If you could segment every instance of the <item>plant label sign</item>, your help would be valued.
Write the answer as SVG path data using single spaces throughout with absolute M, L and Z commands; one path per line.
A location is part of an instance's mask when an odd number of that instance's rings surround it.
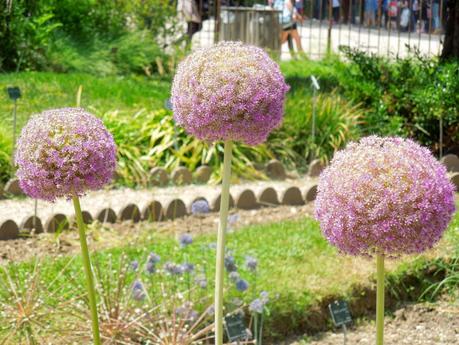
M 347 302 L 345 301 L 336 301 L 328 305 L 330 313 L 332 317 L 334 323 L 337 327 L 352 323 L 352 319 Z
M 246 329 L 243 318 L 243 315 L 239 314 L 230 315 L 225 317 L 225 327 L 228 339 L 230 342 L 237 341 L 243 339 L 247 339 L 248 335 Z
M 172 111 L 173 109 L 171 99 L 169 99 L 171 98 L 167 99 L 164 103 L 165 108 L 168 110 Z
M 7 90 L 9 98 L 14 101 L 20 98 L 21 96 L 21 92 L 19 87 L 7 87 Z

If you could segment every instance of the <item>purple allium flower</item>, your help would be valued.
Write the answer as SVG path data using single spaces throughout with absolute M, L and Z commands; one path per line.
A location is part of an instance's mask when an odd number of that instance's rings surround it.
M 79 196 L 83 195 L 86 191 L 99 189 L 111 181 L 116 167 L 116 147 L 112 136 L 107 130 L 101 120 L 80 108 L 64 108 L 45 111 L 32 117 L 23 129 L 18 141 L 15 162 L 18 167 L 17 174 L 21 189 L 30 197 L 52 201 L 60 197 L 71 197 L 75 194 Z
M 203 289 L 207 288 L 208 283 L 206 277 L 202 276 L 198 276 L 200 277 L 196 277 L 195 282 L 199 287 Z
M 342 252 L 354 255 L 370 255 L 378 254 L 396 257 L 405 253 L 419 253 L 431 247 L 440 239 L 450 220 L 455 209 L 454 198 L 454 187 L 448 180 L 445 167 L 437 161 L 427 149 L 408 139 L 371 136 L 363 139 L 358 143 L 351 143 L 343 150 L 336 153 L 330 165 L 320 176 L 315 214 L 320 223 L 322 231 L 327 240 Z
M 179 239 L 179 243 L 181 248 L 183 248 L 191 244 L 192 244 L 193 240 L 191 235 L 186 233 L 187 234 L 182 234 Z
M 241 292 L 242 292 L 246 291 L 249 287 L 249 286 L 248 282 L 242 279 L 239 279 L 236 283 L 235 285 L 237 290 Z
M 206 214 L 210 212 L 210 207 L 207 201 L 203 199 L 199 199 L 192 203 L 191 208 L 191 213 L 194 215 L 199 215 Z
M 137 260 L 135 260 L 131 262 L 130 267 L 133 271 L 137 271 L 139 264 Z
M 238 272 L 237 271 L 233 271 L 229 273 L 229 277 L 231 281 L 236 282 L 240 279 L 240 276 Z
M 182 266 L 171 262 L 167 262 L 164 266 L 164 270 L 171 275 L 180 275 L 184 273 L 183 268 Z
M 248 270 L 252 271 L 252 272 L 256 271 L 258 262 L 257 262 L 256 258 L 255 258 L 251 256 L 246 256 L 245 263 L 246 266 Z
M 224 265 L 226 269 L 228 272 L 232 272 L 237 271 L 237 268 L 234 257 L 231 255 L 226 255 L 224 259 Z
M 132 297 L 134 300 L 141 301 L 145 299 L 146 295 L 144 286 L 141 281 L 137 280 L 133 283 L 131 294 L 132 292 Z
M 191 273 L 193 272 L 195 267 L 194 264 L 186 262 L 187 263 L 182 264 L 181 267 L 183 272 L 186 273 Z
M 173 104 L 174 118 L 178 124 L 191 134 L 202 140 L 210 141 L 225 140 L 231 140 L 240 141 L 250 145 L 255 145 L 265 141 L 269 133 L 275 128 L 279 126 L 282 120 L 285 95 L 289 88 L 285 81 L 277 63 L 272 60 L 262 49 L 237 42 L 222 42 L 214 46 L 196 51 L 187 57 L 179 66 L 173 82 L 171 99 Z

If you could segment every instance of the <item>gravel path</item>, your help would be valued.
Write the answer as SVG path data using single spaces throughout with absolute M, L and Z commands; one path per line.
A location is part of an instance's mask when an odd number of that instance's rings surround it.
M 110 207 L 118 214 L 123 207 L 131 203 L 136 204 L 141 210 L 153 200 L 157 200 L 164 206 L 168 204 L 172 199 L 178 198 L 184 201 L 185 205 L 189 206 L 197 197 L 204 197 L 210 202 L 218 196 L 220 192 L 220 186 L 200 185 L 187 185 L 189 186 L 144 189 L 138 190 L 123 188 L 124 189 L 103 190 L 90 193 L 81 199 L 82 209 L 87 211 L 94 217 L 101 209 Z M 304 195 L 305 190 L 316 183 L 312 179 L 305 177 L 306 178 L 282 181 L 259 181 L 234 185 L 231 188 L 231 193 L 234 199 L 241 192 L 246 189 L 250 189 L 256 194 L 267 187 L 273 187 L 279 196 L 289 187 L 294 186 L 298 187 Z M 19 224 L 27 217 L 34 215 L 34 200 L 29 198 L 18 199 L 0 200 L 0 224 L 9 218 Z M 69 217 L 74 214 L 72 202 L 61 199 L 53 203 L 38 201 L 37 216 L 41 219 L 43 224 L 53 215 L 57 213 L 61 213 Z
M 437 304 L 419 304 L 409 305 L 400 309 L 395 312 L 393 317 L 387 317 L 385 325 L 385 345 L 450 345 L 459 344 L 459 300 L 454 303 L 448 302 L 440 302 Z M 375 328 L 374 323 L 367 323 L 366 323 L 348 331 L 347 342 L 348 345 L 375 345 Z M 311 338 L 295 341 L 289 345 L 343 345 L 343 335 L 340 331 L 324 333 Z

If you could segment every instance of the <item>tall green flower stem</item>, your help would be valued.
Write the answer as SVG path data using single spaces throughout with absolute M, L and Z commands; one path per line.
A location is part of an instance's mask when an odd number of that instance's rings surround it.
M 231 173 L 232 145 L 232 141 L 228 140 L 224 144 L 224 155 L 223 176 L 221 197 L 220 204 L 220 219 L 218 231 L 217 245 L 216 262 L 215 294 L 215 345 L 223 345 L 223 293 L 224 271 L 225 241 L 225 237 L 227 225 L 229 204 L 229 192 Z
M 79 232 L 80 242 L 84 268 L 86 277 L 88 295 L 92 321 L 92 326 L 94 342 L 95 345 L 101 345 L 100 333 L 99 332 L 98 316 L 96 302 L 96 297 L 94 285 L 94 279 L 92 273 L 88 249 L 86 238 L 85 225 L 83 219 L 81 208 L 78 196 L 74 195 L 72 198 L 74 206 L 78 228 Z
M 384 335 L 384 256 L 378 253 L 376 258 L 377 268 L 377 295 L 376 318 L 377 338 L 376 345 L 384 345 L 384 339 L 383 341 Z

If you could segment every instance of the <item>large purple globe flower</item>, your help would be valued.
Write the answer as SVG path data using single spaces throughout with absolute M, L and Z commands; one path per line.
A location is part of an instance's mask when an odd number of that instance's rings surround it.
M 221 140 L 233 140 L 255 145 L 265 141 L 268 135 L 272 130 L 280 125 L 282 119 L 285 95 L 289 88 L 278 66 L 262 49 L 236 42 L 222 42 L 212 47 L 196 51 L 186 58 L 179 66 L 172 87 L 172 101 L 175 121 L 191 134 L 202 140 L 212 141 Z
M 18 167 L 17 175 L 22 189 L 30 197 L 52 201 L 60 197 L 82 196 L 87 190 L 95 190 L 100 188 L 111 180 L 116 167 L 116 147 L 112 136 L 99 119 L 82 109 L 78 108 L 64 108 L 45 111 L 40 114 L 33 116 L 24 128 L 18 142 L 15 160 Z
M 450 220 L 455 209 L 454 198 L 454 187 L 448 180 L 445 167 L 436 160 L 428 150 L 408 139 L 396 138 L 383 138 L 373 136 L 362 139 L 359 143 L 352 143 L 335 155 L 330 165 L 320 176 L 315 213 L 326 239 L 341 251 L 353 255 L 372 255 L 377 254 L 396 257 L 402 254 L 418 253 L 430 248 L 440 239 Z

